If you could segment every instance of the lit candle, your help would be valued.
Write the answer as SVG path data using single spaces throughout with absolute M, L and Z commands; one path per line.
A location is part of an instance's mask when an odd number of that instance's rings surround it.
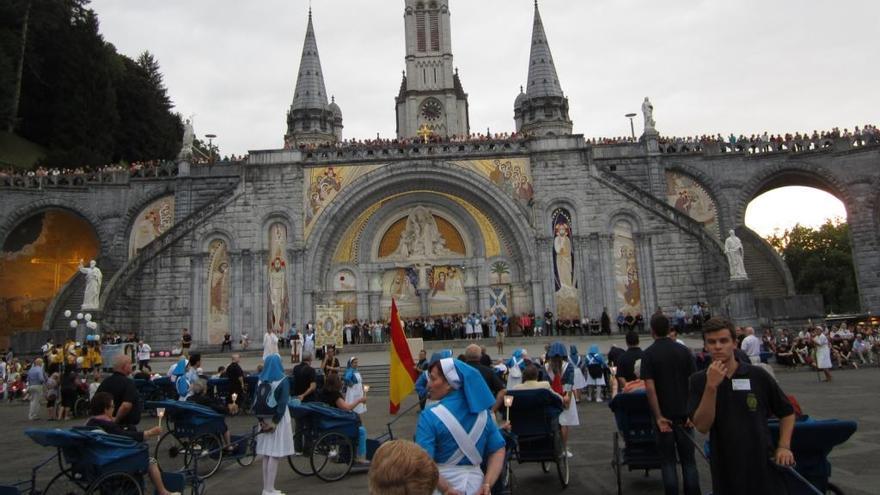
M 514 400 L 514 396 L 510 395 L 505 395 L 504 398 L 504 404 L 506 408 L 506 420 L 509 421 L 509 415 L 510 407 L 511 407 Z
M 238 394 L 236 393 L 232 393 L 231 398 L 232 396 L 232 401 L 233 403 L 237 403 Z
M 156 409 L 158 418 L 158 425 L 161 429 L 162 423 L 162 419 L 164 415 L 165 411 L 165 408 L 160 407 Z
M 364 385 L 363 388 L 365 394 L 369 392 L 370 386 L 368 385 Z

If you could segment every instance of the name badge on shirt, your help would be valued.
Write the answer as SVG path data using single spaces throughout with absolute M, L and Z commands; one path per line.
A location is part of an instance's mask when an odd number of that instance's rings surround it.
M 732 387 L 734 391 L 751 391 L 750 381 L 749 379 L 732 379 Z

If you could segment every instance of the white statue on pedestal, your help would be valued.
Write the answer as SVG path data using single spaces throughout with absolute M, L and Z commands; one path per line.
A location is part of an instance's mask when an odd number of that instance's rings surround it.
M 193 154 L 194 128 L 191 119 L 186 119 L 184 125 L 184 133 L 183 135 L 181 149 L 178 156 L 181 159 L 191 158 Z
M 650 131 L 656 131 L 655 125 L 655 121 L 653 117 L 653 106 L 650 101 L 646 96 L 641 106 L 644 119 L 644 129 L 646 133 Z
M 730 280 L 748 280 L 743 259 L 743 246 L 740 240 L 735 234 L 734 230 L 729 230 L 729 237 L 725 240 L 724 249 L 729 263 L 730 275 Z
M 88 268 L 84 267 L 82 259 L 80 261 L 78 270 L 86 276 L 86 285 L 84 293 L 83 302 L 81 309 L 86 310 L 95 310 L 99 309 L 99 298 L 102 281 L 102 272 L 96 265 L 95 260 L 91 260 Z

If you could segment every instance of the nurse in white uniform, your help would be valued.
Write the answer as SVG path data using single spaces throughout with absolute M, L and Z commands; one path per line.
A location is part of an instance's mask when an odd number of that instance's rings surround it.
M 438 485 L 439 493 L 450 495 L 490 495 L 492 487 L 500 475 L 504 460 L 505 441 L 491 417 L 490 407 L 495 403 L 495 399 L 479 372 L 474 368 L 457 359 L 445 358 L 429 366 L 429 391 L 431 398 L 441 401 L 421 413 L 417 426 L 416 441 L 437 463 L 440 474 Z M 480 468 L 485 459 L 487 466 L 485 475 Z
M 343 380 L 346 390 L 344 401 L 350 404 L 358 402 L 364 395 L 363 380 L 361 375 L 358 370 L 358 358 L 353 356 L 349 358 Z M 360 415 L 364 414 L 367 410 L 366 404 L 360 402 L 352 411 Z

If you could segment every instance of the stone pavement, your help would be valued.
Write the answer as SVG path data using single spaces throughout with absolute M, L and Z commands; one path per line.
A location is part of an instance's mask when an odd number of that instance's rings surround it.
M 833 468 L 832 480 L 849 495 L 864 495 L 875 493 L 880 483 L 880 472 L 876 468 L 876 460 L 880 454 L 880 418 L 876 415 L 880 402 L 876 385 L 880 371 L 876 368 L 835 372 L 833 383 L 817 383 L 816 374 L 802 370 L 795 371 L 779 370 L 777 375 L 784 389 L 797 397 L 806 413 L 816 418 L 854 419 L 859 423 L 859 430 L 847 443 L 835 449 L 830 457 Z M 581 426 L 572 429 L 571 448 L 575 455 L 571 460 L 571 493 L 610 494 L 616 493 L 614 474 L 611 468 L 613 418 L 607 404 L 579 403 Z M 31 442 L 22 432 L 28 427 L 53 427 L 59 424 L 45 421 L 30 422 L 26 420 L 27 410 L 25 403 L 0 404 L 0 424 L 4 424 L 0 438 L 0 484 L 27 477 L 31 466 L 51 455 L 50 451 Z M 208 493 L 245 494 L 259 494 L 261 487 L 259 460 L 254 466 L 243 468 L 234 463 L 225 463 L 219 472 L 207 482 Z M 288 493 L 310 492 L 327 488 L 352 495 L 367 493 L 366 474 L 352 474 L 339 482 L 329 485 L 315 478 L 302 478 L 282 463 L 279 473 L 277 487 Z M 519 494 L 540 490 L 542 494 L 563 493 L 554 472 L 543 474 L 538 465 L 527 464 L 514 467 Z M 376 437 L 382 433 L 391 417 L 387 413 L 387 396 L 370 395 L 366 420 L 369 437 Z M 643 472 L 623 473 L 623 484 L 625 493 L 662 493 L 659 471 L 651 471 L 647 478 Z M 394 428 L 395 437 L 412 438 L 417 417 L 412 413 L 401 418 Z M 228 421 L 232 432 L 242 432 L 254 424 L 253 417 L 231 417 Z M 702 484 L 705 492 L 709 489 L 708 467 L 698 458 Z M 49 476 L 57 472 L 57 466 L 49 464 L 40 479 L 44 486 Z M 142 426 L 152 426 L 155 419 L 144 417 Z M 80 423 L 66 422 L 65 427 Z M 415 400 L 410 396 L 405 406 Z

